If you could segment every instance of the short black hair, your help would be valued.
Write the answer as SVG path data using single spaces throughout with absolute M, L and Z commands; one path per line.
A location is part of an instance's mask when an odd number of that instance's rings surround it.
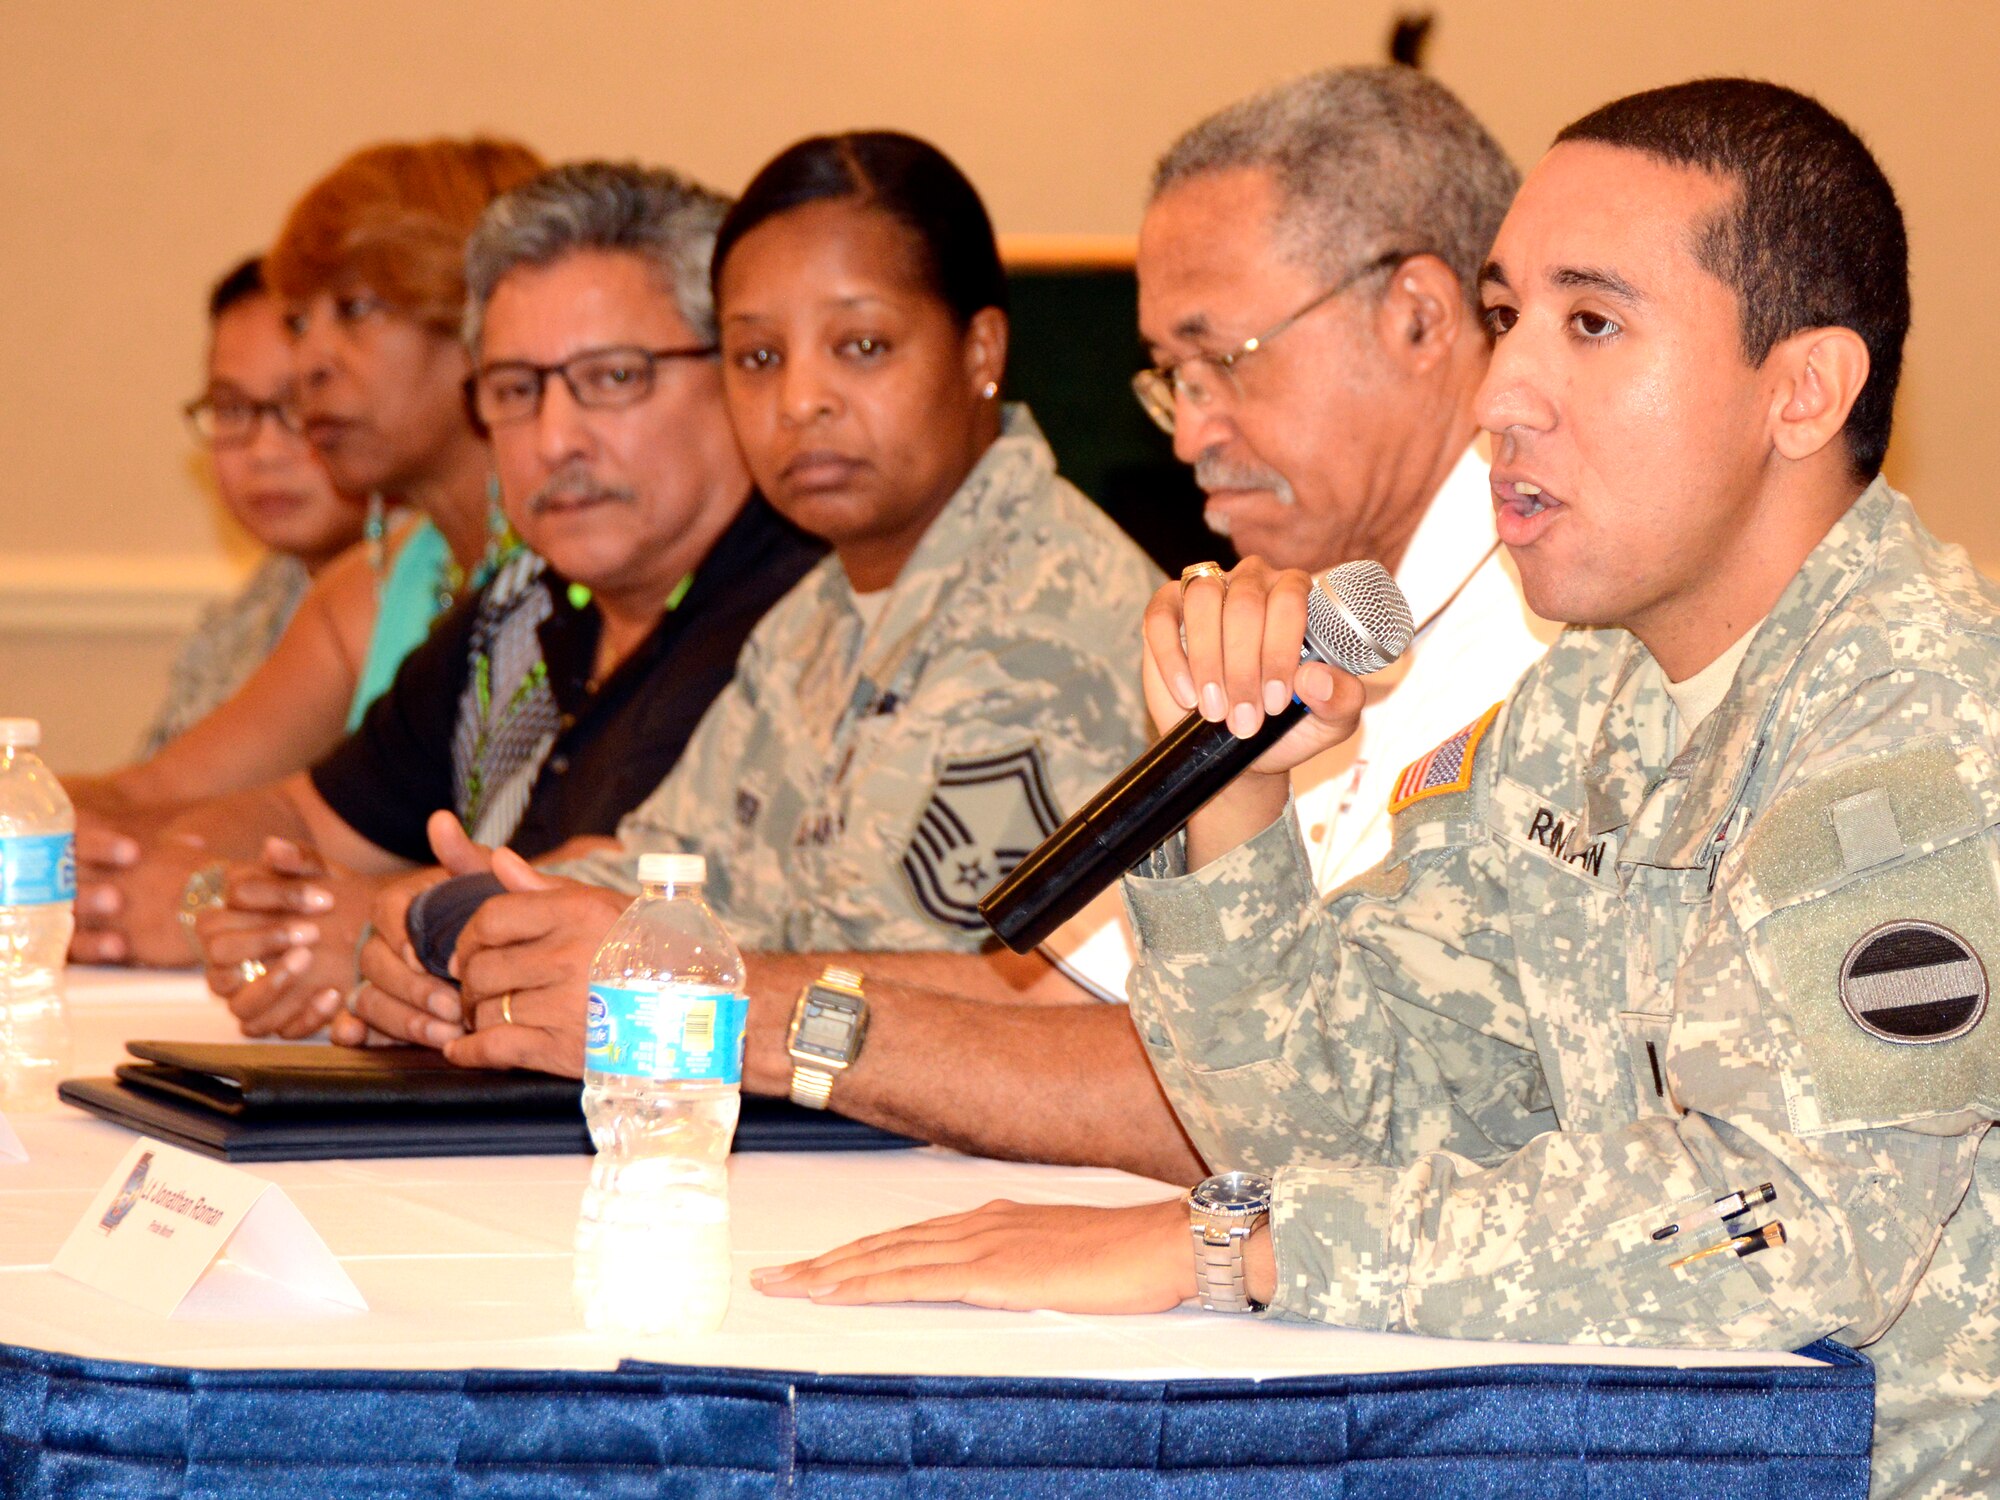
M 231 308 L 255 296 L 265 293 L 268 289 L 264 278 L 262 257 L 253 255 L 240 262 L 213 285 L 208 300 L 208 314 L 212 324 Z
M 1007 284 L 990 218 L 977 190 L 947 155 L 926 141 L 894 131 L 862 131 L 807 138 L 787 148 L 758 172 L 723 221 L 717 236 L 710 275 L 718 291 L 723 268 L 734 246 L 755 227 L 783 213 L 820 201 L 853 199 L 890 215 L 910 231 L 919 246 L 921 271 L 929 288 L 949 307 L 961 328 L 984 307 L 1007 308 Z
M 1841 326 L 1856 332 L 1868 349 L 1871 371 L 1847 418 L 1844 434 L 1854 475 L 1864 481 L 1878 473 L 1886 452 L 1911 306 L 1905 224 L 1893 190 L 1874 157 L 1853 129 L 1812 97 L 1768 81 L 1714 77 L 1634 94 L 1601 107 L 1561 130 L 1555 141 L 1603 143 L 1726 177 L 1736 184 L 1736 200 L 1699 234 L 1695 250 L 1699 262 L 1735 292 L 1743 347 L 1751 366 L 1761 365 L 1776 343 L 1807 328 Z

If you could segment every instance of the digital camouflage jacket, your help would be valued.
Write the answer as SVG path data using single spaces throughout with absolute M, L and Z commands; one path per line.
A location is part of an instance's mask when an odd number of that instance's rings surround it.
M 1656 663 L 1625 631 L 1572 629 L 1491 713 L 1412 767 L 1398 784 L 1392 854 L 1382 867 L 1319 901 L 1292 816 L 1191 876 L 1171 845 L 1126 889 L 1144 954 L 1130 992 L 1134 1017 L 1183 1124 L 1212 1167 L 1274 1172 L 1275 1313 L 1357 1327 L 1483 1339 L 1789 1348 L 1829 1335 L 1866 1350 L 1878 1367 L 1875 1493 L 1915 1497 L 2000 1493 L 2000 1132 L 2000 1025 L 1986 999 L 2000 945 L 2000 591 L 1922 529 L 1905 500 L 1878 479 L 1819 544 L 1755 635 L 1726 700 L 1673 756 L 1673 709 Z M 1782 1223 L 1784 1243 L 1739 1254 L 1738 1237 Z M 1774 1200 L 1726 1219 L 1739 1200 L 1769 1182 Z

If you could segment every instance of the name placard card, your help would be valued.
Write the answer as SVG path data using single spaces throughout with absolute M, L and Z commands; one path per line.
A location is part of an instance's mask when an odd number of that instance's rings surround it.
M 239 1169 L 142 1136 L 121 1159 L 51 1263 L 52 1269 L 160 1316 L 171 1316 L 225 1251 L 227 1262 L 308 1297 L 364 1310 L 367 1302 L 284 1190 Z
M 4 1114 L 0 1114 L 0 1161 L 27 1162 L 29 1153 Z

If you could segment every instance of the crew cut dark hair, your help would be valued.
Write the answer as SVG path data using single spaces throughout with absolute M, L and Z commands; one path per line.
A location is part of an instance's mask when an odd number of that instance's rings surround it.
M 263 273 L 261 256 L 253 255 L 240 262 L 214 284 L 208 297 L 208 316 L 212 324 L 231 308 L 267 290 Z
M 1810 96 L 1770 82 L 1741 78 L 1709 78 L 1641 92 L 1603 106 L 1561 130 L 1556 142 L 1593 142 L 1631 149 L 1663 161 L 1724 176 L 1736 184 L 1736 200 L 1697 234 L 1696 259 L 1736 293 L 1743 349 L 1752 367 L 1760 365 L 1778 342 L 1807 328 L 1841 326 L 1859 334 L 1870 354 L 1870 373 L 1848 416 L 1844 434 L 1854 475 L 1865 482 L 1878 472 L 1886 452 L 1911 307 L 1905 223 L 1892 187 L 1868 148 L 1847 124 Z
M 723 269 L 734 246 L 755 227 L 788 211 L 820 201 L 852 199 L 888 214 L 910 230 L 918 246 L 921 272 L 929 288 L 949 307 L 961 328 L 984 307 L 1007 308 L 1007 284 L 990 218 L 977 190 L 947 155 L 926 141 L 894 131 L 860 131 L 805 139 L 785 149 L 757 173 L 724 220 L 718 232 L 711 269 L 712 283 L 719 290 Z

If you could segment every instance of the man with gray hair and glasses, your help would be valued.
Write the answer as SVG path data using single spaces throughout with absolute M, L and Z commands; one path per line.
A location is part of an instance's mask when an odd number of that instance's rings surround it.
M 1294 771 L 1295 794 L 1315 884 L 1326 892 L 1367 871 L 1388 853 L 1391 808 L 1402 769 L 1475 718 L 1540 656 L 1557 630 L 1528 612 L 1497 534 L 1471 405 L 1490 351 L 1477 306 L 1477 275 L 1520 176 L 1472 114 L 1442 85 L 1404 66 L 1314 72 L 1231 105 L 1187 131 L 1158 163 L 1138 245 L 1140 327 L 1156 364 L 1134 377 L 1134 391 L 1206 492 L 1204 521 L 1243 555 L 1316 573 L 1352 559 L 1377 559 L 1393 572 L 1420 626 L 1416 642 L 1397 667 L 1370 679 L 1362 731 Z M 1098 926 L 1078 958 L 1102 976 L 1130 939 L 1122 920 Z M 1190 608 L 1219 606 L 1221 590 L 1205 583 L 1189 600 Z M 1221 570 L 1213 563 L 1189 568 L 1183 583 Z M 1220 698 L 1201 706 L 1210 719 L 1225 717 Z
M 538 858 L 608 834 L 670 771 L 707 706 L 728 682 L 747 633 L 824 551 L 754 494 L 723 409 L 708 261 L 728 201 L 667 171 L 589 162 L 557 168 L 495 200 L 468 244 L 466 333 L 475 361 L 466 400 L 492 437 L 504 510 L 527 547 L 438 623 L 355 733 L 306 774 L 197 807 L 172 830 L 223 856 L 261 859 L 215 875 L 219 908 L 189 914 L 212 983 L 251 1034 L 304 1035 L 324 1025 L 355 976 L 354 954 L 376 884 L 432 860 L 426 821 L 449 808 L 473 838 Z

